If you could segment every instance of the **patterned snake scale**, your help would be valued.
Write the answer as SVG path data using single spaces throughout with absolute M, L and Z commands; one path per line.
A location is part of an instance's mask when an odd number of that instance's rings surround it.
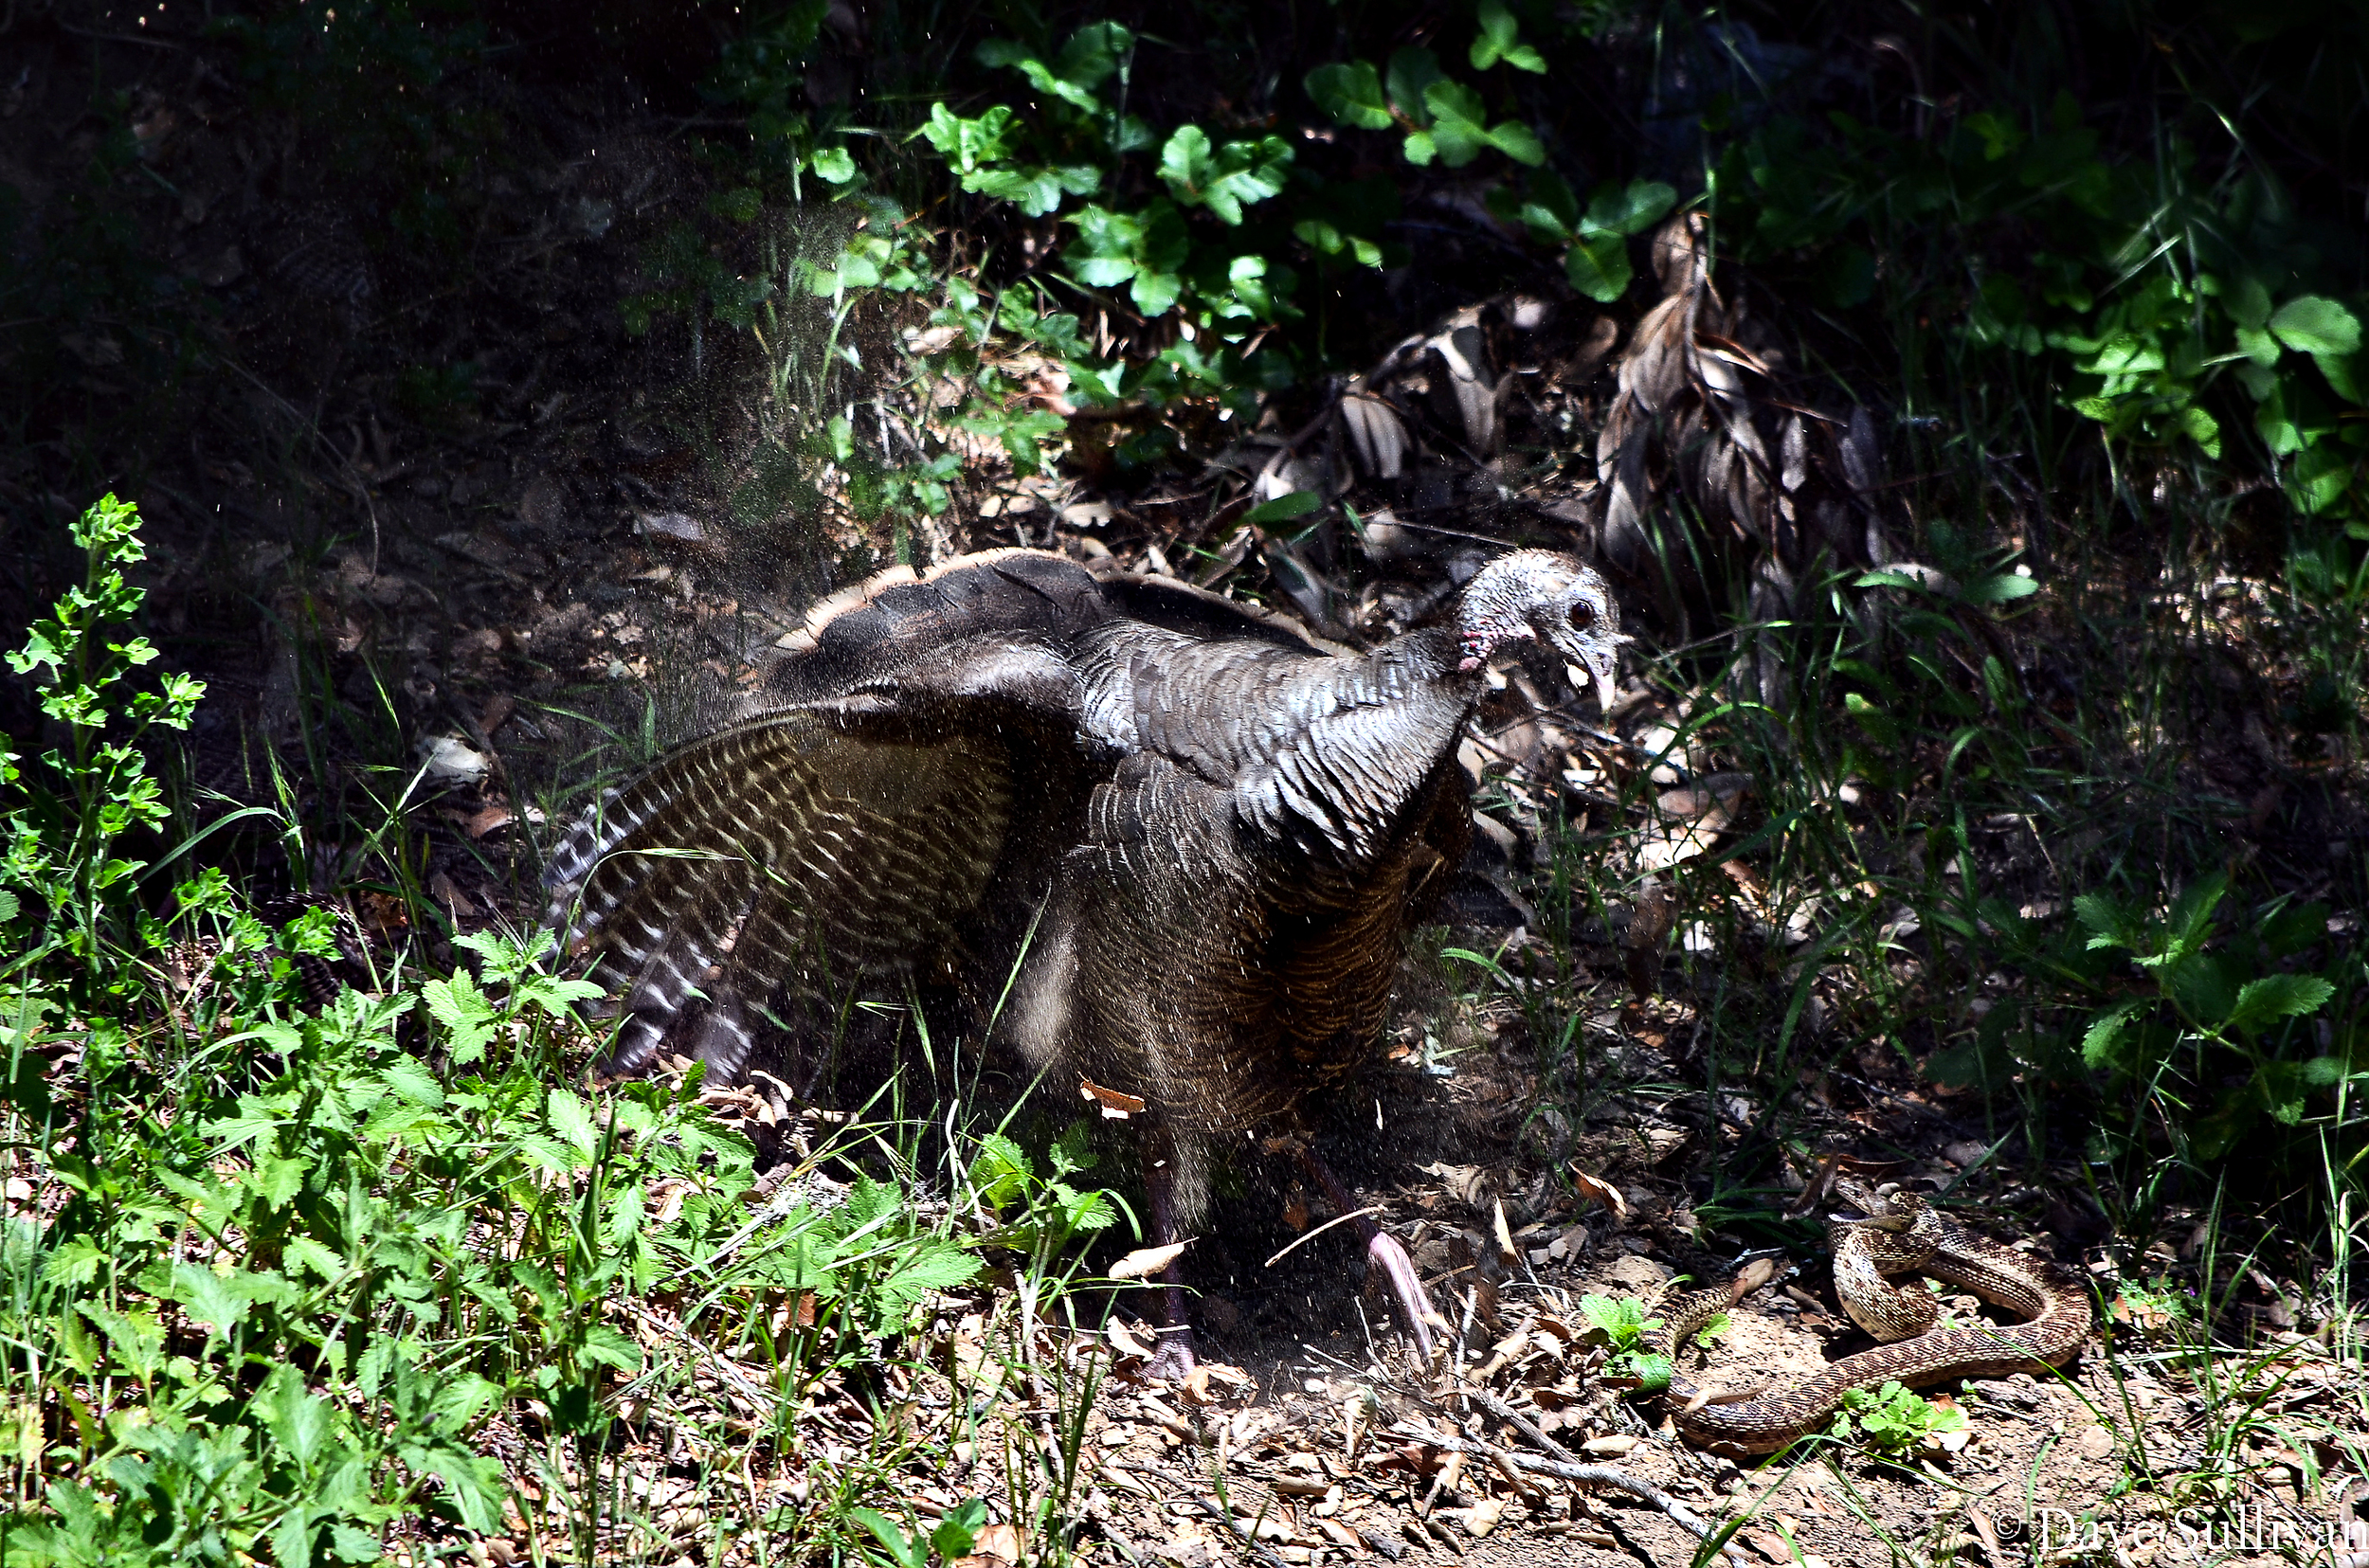
M 1698 1404 L 1698 1391 L 1674 1379 L 1667 1395 L 1679 1433 L 1705 1448 L 1738 1454 L 1769 1453 L 1822 1427 L 1849 1392 L 1896 1381 L 1913 1388 L 1969 1376 L 1997 1376 L 2059 1366 L 2077 1352 L 2091 1327 L 2091 1307 L 2084 1286 L 2053 1266 L 1986 1241 L 1933 1209 L 1920 1197 L 1897 1190 L 1879 1194 L 1848 1181 L 1837 1188 L 1869 1217 L 1835 1225 L 1836 1290 L 1861 1327 L 1891 1343 L 1845 1358 L 1781 1392 L 1734 1404 Z M 1879 1276 L 1915 1270 L 2025 1317 L 2015 1325 L 1931 1329 L 1940 1304 L 1926 1289 L 1891 1287 Z M 1665 1307 L 1667 1343 L 1679 1346 L 1737 1298 L 1733 1288 L 1716 1288 L 1680 1296 Z

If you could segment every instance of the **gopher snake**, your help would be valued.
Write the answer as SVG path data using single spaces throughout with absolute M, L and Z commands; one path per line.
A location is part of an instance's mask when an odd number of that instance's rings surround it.
M 1673 1379 L 1669 1395 L 1679 1433 L 1704 1447 L 1734 1453 L 1770 1452 L 1820 1427 L 1848 1393 L 1895 1380 L 1912 1388 L 1964 1376 L 1994 1376 L 2062 1364 L 2081 1346 L 2092 1323 L 2089 1300 L 2083 1287 L 2044 1264 L 1981 1239 L 1908 1192 L 1874 1194 L 1848 1181 L 1839 1190 L 1869 1217 L 1834 1226 L 1838 1292 L 1854 1320 L 1878 1338 L 1897 1341 L 1844 1359 L 1781 1392 L 1733 1405 L 1699 1404 L 1697 1392 Z M 1885 1286 L 1879 1276 L 1915 1269 L 2027 1318 L 2014 1326 L 1930 1329 L 1939 1305 L 1927 1290 Z M 1668 1343 L 1675 1348 L 1743 1293 L 1730 1287 L 1691 1292 L 1666 1307 Z

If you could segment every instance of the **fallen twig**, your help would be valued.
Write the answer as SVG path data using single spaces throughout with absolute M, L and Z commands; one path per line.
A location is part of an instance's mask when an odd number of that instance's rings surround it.
M 1291 1252 L 1316 1235 L 1335 1226 L 1383 1213 L 1383 1205 L 1373 1205 L 1338 1216 L 1301 1235 L 1267 1260 L 1264 1267 L 1271 1268 Z
M 1673 1496 L 1642 1480 L 1609 1467 L 1564 1463 L 1500 1450 L 1510 1462 L 1528 1471 L 1580 1483 L 1607 1485 L 1653 1505 L 1699 1540 L 1710 1541 L 1715 1528 Z M 1414 1423 L 1401 1422 L 1395 1430 L 1414 1439 L 1449 1452 L 1475 1452 L 1494 1458 L 1491 1446 L 1431 1432 Z M 1722 1552 L 1740 1568 L 1749 1568 L 1749 1559 L 1730 1542 L 1723 1544 Z

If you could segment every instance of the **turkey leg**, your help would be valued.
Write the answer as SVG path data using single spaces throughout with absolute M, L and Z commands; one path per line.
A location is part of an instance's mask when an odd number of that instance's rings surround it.
M 1188 1312 L 1181 1259 L 1172 1259 L 1155 1277 L 1161 1286 L 1155 1325 L 1158 1348 L 1146 1372 L 1149 1378 L 1181 1381 L 1193 1372 L 1197 1364 L 1196 1347 Z M 1176 1168 L 1173 1144 L 1166 1133 L 1147 1127 L 1142 1140 L 1142 1162 L 1148 1207 L 1149 1246 L 1166 1247 L 1179 1241 L 1174 1201 Z
M 1402 1245 L 1368 1217 L 1361 1217 L 1353 1222 L 1366 1248 L 1370 1265 L 1381 1271 L 1422 1360 L 1428 1362 L 1433 1356 L 1433 1343 L 1427 1319 L 1432 1310 L 1412 1261 Z M 1306 1172 L 1320 1185 L 1338 1214 L 1352 1215 L 1360 1206 L 1333 1171 L 1305 1141 L 1294 1140 L 1296 1156 Z

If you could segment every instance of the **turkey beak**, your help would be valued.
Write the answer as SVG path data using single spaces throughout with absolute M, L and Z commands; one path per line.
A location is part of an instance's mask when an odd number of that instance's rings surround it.
M 1584 662 L 1565 662 L 1565 675 L 1575 692 L 1584 694 L 1592 681 L 1600 709 L 1608 710 L 1616 694 L 1617 645 L 1606 645 L 1589 648 L 1582 656 Z

